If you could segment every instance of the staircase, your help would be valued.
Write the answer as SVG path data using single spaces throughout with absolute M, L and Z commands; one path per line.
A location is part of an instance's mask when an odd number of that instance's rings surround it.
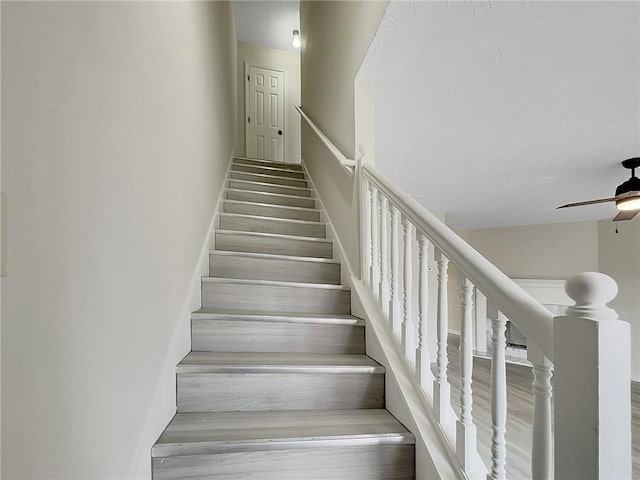
M 365 355 L 364 321 L 350 315 L 350 290 L 341 284 L 340 263 L 334 260 L 333 243 L 326 238 L 326 227 L 302 166 L 236 158 L 231 167 L 213 250 L 210 255 L 210 277 L 202 278 L 202 309 L 192 314 L 192 351 L 177 365 L 177 413 L 151 450 L 154 480 L 174 479 L 337 480 L 390 480 L 415 478 L 413 436 L 385 409 L 384 368 Z

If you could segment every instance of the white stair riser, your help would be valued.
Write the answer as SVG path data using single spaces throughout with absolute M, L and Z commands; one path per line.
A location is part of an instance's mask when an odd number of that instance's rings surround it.
M 287 323 L 233 320 L 210 320 L 192 319 L 192 350 L 197 351 L 232 352 L 314 353 L 363 354 L 365 350 L 364 339 L 364 327 L 359 325 L 334 325 L 303 323 Z
M 256 411 L 277 410 L 351 409 L 384 407 L 384 373 L 300 373 L 185 373 L 177 375 L 177 408 L 179 412 Z
M 245 172 L 230 171 L 230 178 L 234 179 L 269 183 L 273 184 L 306 188 L 309 186 L 305 180 L 274 176 L 263 176 L 263 175 Z
M 414 466 L 414 445 L 397 444 L 399 445 L 383 445 L 289 450 L 188 456 L 181 456 L 153 459 L 153 480 L 230 480 L 234 479 L 257 480 L 354 480 L 362 479 L 373 480 L 411 480 L 415 479 Z
M 233 213 L 264 216 L 278 218 L 313 221 L 320 222 L 320 212 L 315 210 L 306 209 L 287 208 L 267 205 L 235 203 L 230 201 L 225 201 L 223 205 L 223 212 L 228 213 Z
M 309 283 L 340 284 L 340 265 L 335 263 L 315 262 L 309 262 L 283 259 L 261 258 L 211 254 L 210 259 L 210 270 L 209 275 L 213 277 L 287 281 Z
M 282 169 L 287 170 L 302 171 L 302 168 L 300 164 L 284 163 L 273 162 L 254 159 L 242 158 L 234 158 L 233 162 L 236 164 L 250 165 L 259 166 L 271 166 Z
M 350 290 L 315 287 L 301 287 L 272 285 L 227 283 L 223 282 L 202 282 L 202 308 L 272 312 L 350 314 Z
M 304 179 L 305 173 L 301 171 L 289 170 L 285 170 L 277 169 L 277 167 L 266 167 L 254 165 L 247 165 L 235 163 L 232 166 L 232 171 L 236 171 L 243 172 L 263 174 L 267 175 L 285 177 L 291 178 Z
M 217 232 L 216 237 L 215 248 L 218 250 L 274 254 L 324 258 L 332 258 L 333 254 L 333 247 L 331 241 L 316 241 L 300 239 L 293 239 L 262 236 L 256 236 L 248 234 L 237 233 L 229 234 Z
M 311 197 L 311 190 L 270 184 L 258 183 L 248 183 L 240 180 L 228 179 L 228 188 L 248 190 L 279 194 L 306 197 Z
M 226 199 L 233 200 L 262 203 L 313 209 L 315 206 L 315 200 L 312 198 L 303 198 L 291 196 L 272 194 L 267 194 L 262 192 L 250 191 L 242 191 L 228 190 L 226 193 Z
M 224 230 L 230 230 L 252 232 L 272 233 L 317 238 L 325 238 L 325 225 L 320 223 L 300 223 L 284 221 L 279 219 L 265 218 L 258 218 L 247 216 L 232 216 L 220 215 L 220 228 Z

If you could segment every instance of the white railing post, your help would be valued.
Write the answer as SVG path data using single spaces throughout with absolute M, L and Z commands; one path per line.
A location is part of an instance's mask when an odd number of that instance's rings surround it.
M 400 213 L 397 207 L 391 203 L 391 240 L 390 244 L 391 270 L 391 290 L 389 304 L 389 315 L 393 331 L 397 339 L 401 339 L 402 314 L 399 293 L 399 245 Z
M 492 334 L 491 394 L 491 411 L 492 429 L 491 452 L 492 465 L 487 478 L 491 480 L 502 480 L 506 478 L 506 445 L 505 436 L 506 430 L 507 398 L 506 363 L 505 358 L 506 340 L 505 335 L 507 318 L 493 305 L 489 304 L 486 313 L 491 320 Z
M 617 295 L 617 286 L 614 280 L 604 274 L 589 272 L 573 276 L 565 284 L 566 293 L 575 301 L 575 305 L 568 308 L 564 316 L 556 317 L 554 321 L 554 354 L 555 378 L 554 387 L 555 409 L 555 479 L 632 479 L 630 376 L 630 325 L 618 318 L 616 312 L 605 305 Z
M 404 239 L 403 291 L 403 297 L 404 301 L 403 306 L 402 340 L 403 350 L 408 361 L 412 364 L 415 359 L 415 325 L 413 317 L 412 304 L 413 277 L 412 262 L 412 238 L 413 226 L 406 216 L 403 223 Z
M 462 272 L 458 270 L 457 277 L 460 290 L 461 326 L 459 354 L 460 368 L 460 403 L 461 411 L 459 419 L 456 425 L 456 450 L 457 456 L 466 472 L 474 469 L 477 455 L 476 440 L 476 429 L 472 417 L 472 388 L 473 354 L 472 347 L 473 343 L 472 330 L 472 299 L 474 287 Z
M 378 192 L 376 187 L 370 181 L 370 210 L 371 214 L 370 218 L 371 234 L 371 256 L 370 275 L 369 277 L 371 282 L 370 285 L 372 293 L 377 297 L 377 286 L 379 282 L 378 245 L 378 236 L 379 234 L 377 221 L 378 217 L 377 208 L 378 210 L 378 204 L 377 200 Z
M 418 251 L 419 259 L 419 273 L 418 296 L 419 316 L 417 334 L 418 332 L 418 345 L 415 353 L 416 357 L 416 372 L 417 378 L 420 384 L 431 398 L 433 383 L 433 377 L 430 365 L 430 354 L 428 346 L 428 240 L 424 234 L 419 233 Z
M 438 248 L 434 248 L 434 256 L 437 266 L 437 348 L 436 377 L 434 381 L 433 396 L 434 394 L 434 408 L 438 421 L 443 424 L 448 424 L 452 421 L 450 397 L 450 386 L 447 379 L 447 375 L 448 355 L 447 351 L 448 339 L 448 265 L 449 261 Z
M 537 345 L 528 340 L 527 349 L 527 357 L 532 364 L 533 378 L 532 389 L 534 396 L 534 405 L 531 460 L 531 479 L 536 480 L 551 480 L 553 476 L 553 437 L 552 414 L 552 386 L 551 381 L 553 370 L 553 365 L 542 353 Z
M 380 279 L 378 287 L 378 294 L 381 307 L 386 316 L 388 315 L 389 299 L 388 266 L 388 244 L 387 217 L 388 203 L 385 195 L 379 192 L 378 200 L 379 204 L 379 217 L 378 221 L 379 225 L 380 253 Z

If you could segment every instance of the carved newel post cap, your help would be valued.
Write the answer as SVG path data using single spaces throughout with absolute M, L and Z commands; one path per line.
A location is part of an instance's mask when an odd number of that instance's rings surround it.
M 575 306 L 604 305 L 614 299 L 618 292 L 618 288 L 616 282 L 610 277 L 604 274 L 595 272 L 584 272 L 573 276 L 568 279 L 565 284 L 565 290 L 569 297 L 575 301 Z

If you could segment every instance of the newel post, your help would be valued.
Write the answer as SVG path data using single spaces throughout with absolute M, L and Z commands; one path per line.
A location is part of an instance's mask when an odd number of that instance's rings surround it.
M 567 309 L 565 316 L 556 317 L 554 321 L 554 352 L 555 374 L 554 386 L 555 408 L 555 478 L 564 480 L 609 479 L 626 479 L 632 477 L 630 384 L 630 329 L 628 323 L 619 319 L 615 311 L 605 305 L 617 295 L 617 286 L 614 280 L 604 274 L 589 272 L 573 276 L 566 282 L 565 291 L 575 301 L 575 305 Z

